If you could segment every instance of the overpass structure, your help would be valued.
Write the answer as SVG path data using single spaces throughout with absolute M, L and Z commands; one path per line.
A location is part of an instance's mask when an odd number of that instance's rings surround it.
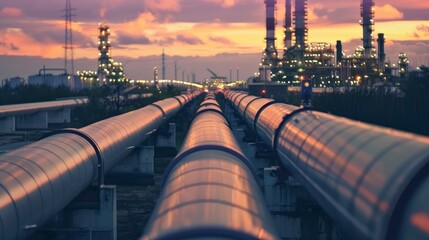
M 104 173 L 121 160 L 153 133 L 159 127 L 179 111 L 196 96 L 196 93 L 188 93 L 180 96 L 159 101 L 141 109 L 101 121 L 80 129 L 68 129 L 60 130 L 39 141 L 0 156 L 0 239 L 24 239 L 30 236 L 48 220 L 60 211 L 83 191 L 90 186 L 97 186 L 101 189 L 104 188 Z M 28 107 L 21 111 L 17 108 L 15 112 L 29 112 Z M 39 111 L 36 106 L 33 111 Z M 56 109 L 51 104 L 51 109 Z M 62 108 L 58 104 L 56 108 Z
M 0 133 L 12 133 L 16 131 L 16 129 L 47 129 L 49 123 L 70 123 L 70 109 L 89 102 L 87 98 L 77 98 L 75 99 L 70 99 L 54 101 L 20 104 L 8 105 L 0 106 Z
M 319 112 L 249 95 L 242 92 L 226 91 L 225 96 L 256 135 L 274 151 L 282 165 L 292 175 L 301 182 L 304 187 L 339 226 L 348 239 L 429 239 L 429 212 L 429 196 L 427 192 L 429 188 L 429 138 L 367 124 Z

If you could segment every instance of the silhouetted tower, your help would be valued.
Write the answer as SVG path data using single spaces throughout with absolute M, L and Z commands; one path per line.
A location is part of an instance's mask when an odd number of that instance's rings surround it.
M 72 17 L 74 17 L 73 11 L 76 10 L 71 7 L 71 0 L 66 0 L 66 5 L 64 10 L 65 12 L 65 43 L 64 47 L 65 51 L 65 66 L 64 66 L 67 75 L 74 75 L 74 56 L 73 52 L 74 48 L 73 42 L 72 31 Z
M 100 81 L 104 84 L 108 81 L 109 69 L 111 69 L 112 65 L 111 57 L 110 54 L 111 44 L 109 40 L 110 33 L 110 29 L 108 25 L 104 23 L 99 23 L 99 38 L 98 47 L 99 53 L 98 64 L 98 72 L 97 70 L 98 76 Z
M 363 40 L 364 54 L 364 58 L 371 58 L 375 57 L 372 54 L 374 47 L 374 41 L 373 37 L 374 27 L 374 19 L 375 13 L 374 8 L 375 4 L 373 0 L 362 0 L 361 9 L 361 18 L 362 16 L 361 24 L 363 28 Z
M 385 60 L 386 56 L 385 51 L 385 38 L 383 33 L 379 33 L 378 36 L 377 43 L 378 41 L 378 58 L 379 70 L 382 74 L 384 72 L 385 68 Z
M 296 47 L 299 51 L 298 60 L 302 62 L 303 64 L 304 58 L 304 52 L 306 47 L 307 41 L 308 28 L 307 27 L 307 1 L 305 0 L 296 0 L 295 3 L 295 45 Z
M 342 43 L 339 39 L 336 44 L 336 56 L 337 66 L 340 65 L 341 62 L 343 58 L 343 50 Z
M 165 53 L 163 48 L 162 55 L 162 79 L 165 80 L 166 78 L 166 72 L 165 57 Z
M 286 50 L 292 46 L 292 37 L 293 33 L 292 24 L 292 6 L 291 1 L 293 0 L 286 0 L 285 24 L 284 26 L 285 30 L 285 33 L 284 46 Z
M 274 66 L 275 63 L 277 58 L 277 50 L 275 44 L 276 37 L 275 36 L 275 29 L 276 21 L 275 16 L 276 6 L 277 0 L 265 0 L 266 8 L 266 39 L 265 60 L 266 60 L 264 65 L 270 66 L 270 67 Z

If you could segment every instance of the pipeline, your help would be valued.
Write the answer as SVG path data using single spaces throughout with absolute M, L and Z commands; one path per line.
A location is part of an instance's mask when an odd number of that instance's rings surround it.
M 66 99 L 53 101 L 43 102 L 32 103 L 16 104 L 0 106 L 0 118 L 13 116 L 20 115 L 30 114 L 45 111 L 51 111 L 58 110 L 63 108 L 67 108 L 76 107 L 80 105 L 86 104 L 89 100 L 86 98 L 77 98 L 75 99 Z
M 208 94 L 201 105 L 192 123 L 184 143 L 179 153 L 166 169 L 161 186 L 161 192 L 142 239 L 189 239 L 208 238 L 231 239 L 278 239 L 275 229 L 256 180 L 256 172 L 250 161 L 244 156 L 233 135 L 227 121 L 223 115 L 219 105 L 212 94 Z
M 429 138 L 367 124 L 328 114 L 262 99 L 249 101 L 246 94 L 226 90 L 225 97 L 247 120 L 249 125 L 263 141 L 274 150 L 282 164 L 297 178 L 315 199 L 340 227 L 349 239 L 429 239 L 429 179 Z
M 104 172 L 108 171 L 112 166 L 128 154 L 168 119 L 180 110 L 183 106 L 194 98 L 197 94 L 185 94 L 175 98 L 165 99 L 141 109 L 101 121 L 80 129 L 69 129 L 61 130 L 39 141 L 0 156 L 0 239 L 23 239 L 28 237 L 38 229 L 41 225 L 60 211 L 80 193 L 96 181 L 102 186 Z

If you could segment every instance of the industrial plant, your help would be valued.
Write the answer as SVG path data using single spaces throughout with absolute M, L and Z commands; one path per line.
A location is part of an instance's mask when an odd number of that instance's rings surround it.
M 362 27 L 362 45 L 357 47 L 353 54 L 347 55 L 343 52 L 342 40 L 337 41 L 335 48 L 329 43 L 308 41 L 308 15 L 307 0 L 295 0 L 293 7 L 292 0 L 286 0 L 285 6 L 284 41 L 283 55 L 279 54 L 275 37 L 277 0 L 265 0 L 266 10 L 266 45 L 255 82 L 276 82 L 286 84 L 290 86 L 300 86 L 302 79 L 311 79 L 315 87 L 339 87 L 362 86 L 372 86 L 378 83 L 388 83 L 399 87 L 408 77 L 409 60 L 404 52 L 399 55 L 397 63 L 386 61 L 385 46 L 385 37 L 383 33 L 378 33 L 377 50 L 375 45 L 374 30 L 375 5 L 374 0 L 362 0 L 360 9 L 361 17 L 360 23 Z
M 111 43 L 109 39 L 110 33 L 110 28 L 107 24 L 103 23 L 99 23 L 99 32 L 98 51 L 99 49 L 98 58 L 98 69 L 95 71 L 78 71 L 77 74 L 86 87 L 96 86 L 105 84 L 127 82 L 128 80 L 124 73 L 124 70 L 121 63 L 114 60 L 111 55 Z

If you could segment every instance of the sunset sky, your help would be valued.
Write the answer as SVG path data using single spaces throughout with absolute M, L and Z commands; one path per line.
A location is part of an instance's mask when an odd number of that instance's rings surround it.
M 96 68 L 97 51 L 96 47 L 98 22 L 105 22 L 110 25 L 112 34 L 111 40 L 113 57 L 128 64 L 124 67 L 131 77 L 139 79 L 150 78 L 151 69 L 155 66 L 160 67 L 160 55 L 164 47 L 167 55 L 168 77 L 172 77 L 173 61 L 178 61 L 180 76 L 182 71 L 197 73 L 197 77 L 207 77 L 206 67 L 212 68 L 221 75 L 229 76 L 229 69 L 241 68 L 241 78 L 250 76 L 256 70 L 264 44 L 265 9 L 263 0 L 106 0 L 102 1 L 72 0 L 72 5 L 75 10 L 73 35 L 75 46 L 76 70 Z M 17 75 L 25 77 L 36 72 L 45 64 L 51 67 L 61 67 L 63 63 L 64 25 L 62 18 L 65 1 L 55 0 L 0 0 L 0 79 Z M 429 63 L 429 1 L 413 0 L 376 0 L 375 34 L 384 32 L 387 39 L 386 46 L 388 57 L 392 62 L 397 62 L 398 52 L 406 52 L 414 66 Z M 326 42 L 335 44 L 336 40 L 343 40 L 346 52 L 352 52 L 361 42 L 362 30 L 358 23 L 360 18 L 360 0 L 308 0 L 309 14 L 309 41 L 314 42 Z M 284 10 L 284 0 L 278 0 L 277 27 L 278 49 L 282 49 Z

